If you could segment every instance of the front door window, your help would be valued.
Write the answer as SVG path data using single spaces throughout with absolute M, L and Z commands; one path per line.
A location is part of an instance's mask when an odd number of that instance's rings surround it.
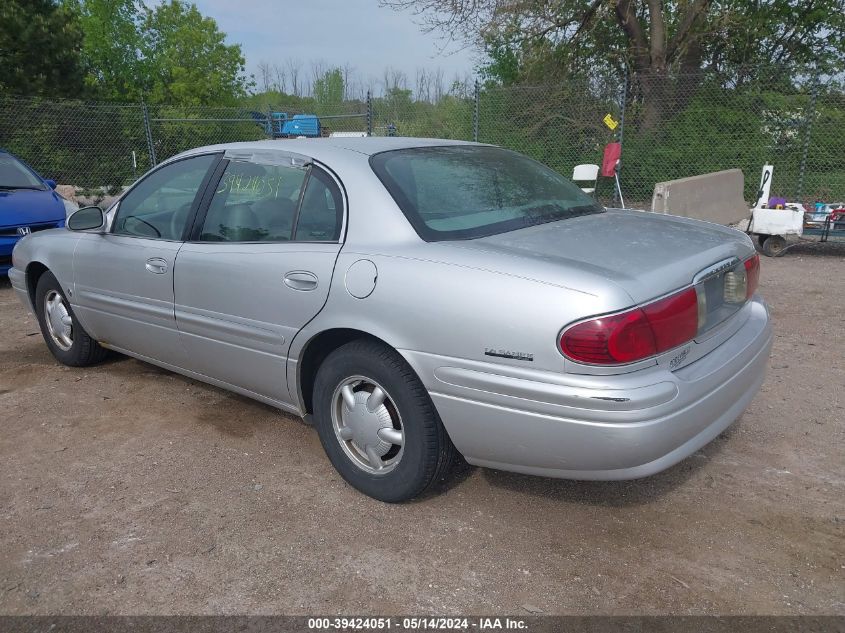
M 161 168 L 139 182 L 120 202 L 111 233 L 140 237 L 178 241 L 182 240 L 193 205 L 204 180 L 210 168 L 216 159 L 216 155 L 203 155 L 180 160 Z

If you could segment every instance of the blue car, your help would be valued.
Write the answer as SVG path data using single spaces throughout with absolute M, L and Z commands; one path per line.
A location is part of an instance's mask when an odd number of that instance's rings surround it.
M 54 191 L 56 185 L 54 181 L 44 179 L 30 167 L 7 151 L 0 149 L 0 276 L 7 275 L 12 263 L 11 257 L 14 246 L 23 237 L 33 232 L 51 228 L 64 227 L 67 211 L 76 208 L 74 204 L 65 200 Z

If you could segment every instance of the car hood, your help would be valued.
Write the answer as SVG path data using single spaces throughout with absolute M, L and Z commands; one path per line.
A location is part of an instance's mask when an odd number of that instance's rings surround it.
M 623 289 L 637 303 L 644 302 L 691 283 L 695 274 L 715 263 L 734 256 L 744 259 L 754 253 L 753 243 L 744 233 L 723 226 L 686 218 L 636 211 L 609 210 L 604 213 L 581 216 L 478 239 L 449 243 L 454 247 L 494 255 L 486 263 L 498 260 L 502 269 L 509 266 L 503 256 L 532 262 L 530 276 L 541 281 L 575 287 L 586 292 L 599 292 L 600 277 Z
M 21 226 L 49 222 L 57 222 L 65 219 L 65 207 L 61 197 L 52 190 L 16 190 L 8 191 L 0 190 L 0 227 Z

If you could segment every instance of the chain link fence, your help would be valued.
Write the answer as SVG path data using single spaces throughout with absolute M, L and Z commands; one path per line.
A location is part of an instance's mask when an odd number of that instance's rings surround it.
M 143 111 L 140 106 L 130 105 L 96 104 L 19 98 L 2 98 L 0 102 L 0 146 L 22 158 L 44 176 L 66 184 L 73 184 L 83 188 L 112 187 L 128 183 L 150 166 L 146 143 Z
M 835 202 L 845 201 L 845 92 L 840 84 L 807 74 L 798 88 L 768 69 L 723 82 L 702 74 L 627 77 L 603 76 L 573 79 L 546 85 L 457 90 L 434 103 L 413 100 L 408 90 L 394 90 L 383 96 L 314 107 L 305 113 L 270 105 L 257 110 L 246 107 L 188 107 L 103 104 L 21 98 L 0 98 L 0 145 L 26 160 L 46 177 L 82 188 L 114 188 L 127 185 L 153 165 L 184 150 L 203 145 L 281 137 L 281 115 L 314 114 L 320 118 L 322 136 L 335 132 L 477 140 L 518 150 L 571 177 L 574 165 L 585 163 L 601 164 L 605 144 L 615 141 L 623 143 L 619 178 L 626 206 L 649 209 L 655 182 L 737 167 L 745 174 L 745 199 L 751 205 L 756 199 L 762 165 L 774 164 L 772 195 L 811 206 L 814 201 Z M 607 204 L 616 202 L 613 178 L 599 178 L 597 196 Z M 602 122 L 607 114 L 619 125 L 612 131 Z
M 622 123 L 622 88 L 617 82 L 604 79 L 583 80 L 547 86 L 536 86 L 488 89 L 480 92 L 477 121 L 478 141 L 507 147 L 530 156 L 567 176 L 572 176 L 574 166 L 581 164 L 601 164 L 605 145 L 618 137 Z M 596 196 L 606 204 L 614 204 L 614 182 L 612 178 L 600 178 L 596 184 Z M 619 125 L 613 133 L 602 121 L 607 114 Z
M 242 107 L 187 107 L 89 103 L 69 101 L 53 101 L 37 98 L 0 98 L 0 146 L 25 160 L 45 177 L 86 190 L 114 190 L 129 184 L 157 163 L 183 151 L 199 146 L 281 137 L 284 122 L 297 114 L 318 115 L 323 136 L 335 131 L 367 132 L 368 118 L 366 102 L 347 102 L 328 107 L 320 107 L 304 112 L 269 107 L 260 111 Z

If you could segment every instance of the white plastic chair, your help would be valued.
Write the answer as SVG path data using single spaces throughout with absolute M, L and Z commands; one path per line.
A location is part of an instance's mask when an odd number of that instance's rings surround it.
M 582 191 L 588 194 L 592 194 L 596 191 L 596 186 L 599 170 L 599 166 L 595 164 L 581 164 L 574 167 L 573 171 L 572 180 L 581 187 Z M 582 186 L 578 183 L 591 183 L 592 186 Z

